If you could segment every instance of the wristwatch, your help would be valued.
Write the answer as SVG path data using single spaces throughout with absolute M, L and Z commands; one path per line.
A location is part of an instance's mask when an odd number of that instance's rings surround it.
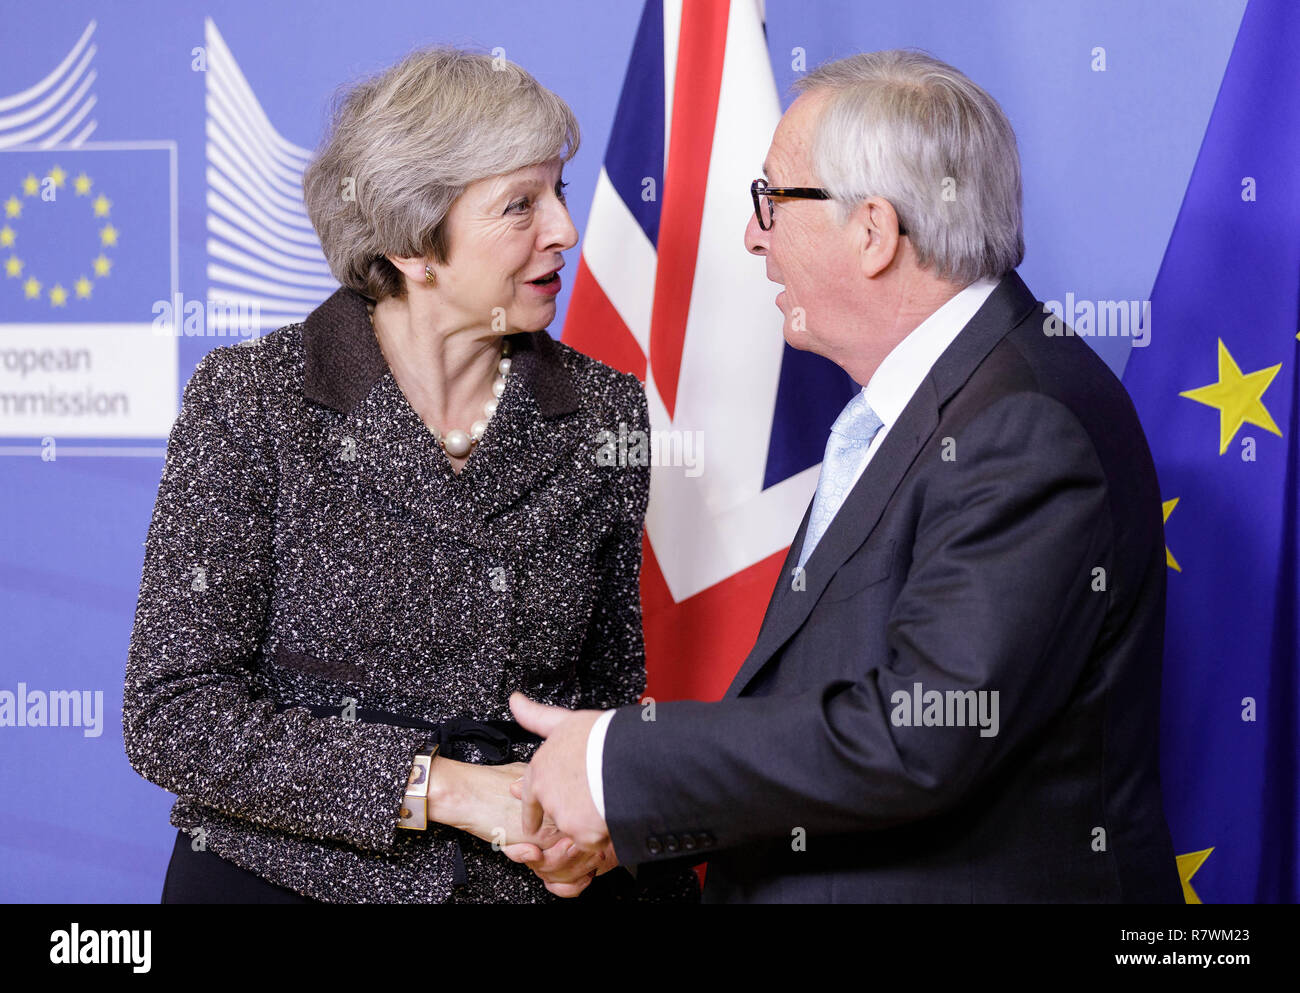
M 404 796 L 397 827 L 418 830 L 427 830 L 427 801 L 432 759 L 437 754 L 438 748 L 437 744 L 427 745 L 416 752 Z

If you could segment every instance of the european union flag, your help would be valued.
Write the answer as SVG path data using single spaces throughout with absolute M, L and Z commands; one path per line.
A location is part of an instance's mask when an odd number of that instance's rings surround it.
M 157 143 L 91 143 L 82 146 L 41 149 L 20 147 L 0 151 L 0 322 L 151 322 L 154 302 L 173 299 L 172 149 Z
M 1250 0 L 1152 296 L 1152 345 L 1132 359 L 1125 376 L 1155 457 L 1164 505 L 1169 580 L 1161 737 L 1164 798 L 1188 902 L 1296 902 L 1300 894 L 1297 749 L 1300 534 L 1297 529 L 1300 456 L 1297 344 L 1300 316 L 1300 6 L 1285 0 Z

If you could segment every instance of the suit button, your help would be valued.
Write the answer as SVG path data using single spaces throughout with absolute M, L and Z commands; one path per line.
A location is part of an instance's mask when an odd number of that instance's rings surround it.
M 662 850 L 662 845 L 657 837 L 651 836 L 646 840 L 646 847 L 651 855 L 658 855 Z
M 712 847 L 715 843 L 715 838 L 710 832 L 700 832 L 696 837 L 700 847 Z
M 676 853 L 679 849 L 679 845 L 677 837 L 673 834 L 665 835 L 664 842 L 664 846 L 667 851 L 671 853 Z
M 697 843 L 694 835 L 690 833 L 685 833 L 681 839 L 681 848 L 685 851 L 691 851 L 695 849 Z

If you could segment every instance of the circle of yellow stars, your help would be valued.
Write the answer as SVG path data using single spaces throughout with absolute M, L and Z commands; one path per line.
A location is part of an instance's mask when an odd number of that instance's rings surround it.
M 40 197 L 42 182 L 32 173 L 22 180 L 22 197 L 11 195 L 3 204 L 3 224 L 0 228 L 0 251 L 7 252 L 3 265 L 6 279 L 20 279 L 25 298 L 34 301 L 45 298 L 52 307 L 65 307 L 71 293 L 76 299 L 89 300 L 92 294 L 95 279 L 108 278 L 113 262 L 105 254 L 105 250 L 117 247 L 120 233 L 109 219 L 112 203 L 102 192 L 89 200 L 95 218 L 104 220 L 104 225 L 98 229 L 101 252 L 90 263 L 91 278 L 83 271 L 69 288 L 57 282 L 47 288 L 34 274 L 24 274 L 25 264 L 19 255 L 18 234 L 11 223 L 21 219 L 28 198 Z M 44 178 L 58 190 L 67 187 L 69 175 L 56 162 Z M 78 197 L 91 197 L 93 182 L 84 171 L 72 180 L 74 194 Z

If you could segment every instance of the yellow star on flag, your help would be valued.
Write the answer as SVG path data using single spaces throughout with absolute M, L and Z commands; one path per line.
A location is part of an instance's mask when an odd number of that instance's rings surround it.
M 1171 514 L 1178 503 L 1180 498 L 1174 498 L 1162 503 L 1163 516 L 1163 520 L 1166 524 Z M 1181 572 L 1181 569 L 1166 544 L 1166 550 L 1167 566 Z
M 6 261 L 6 276 L 15 278 L 21 275 L 23 265 L 22 261 L 15 256 L 10 256 Z
M 96 278 L 106 277 L 109 273 L 112 264 L 110 260 L 101 253 L 93 262 Z
M 5 202 L 5 210 L 6 216 L 11 218 L 21 216 L 22 204 L 16 197 L 12 196 Z
M 1263 404 L 1261 396 L 1281 368 L 1281 364 L 1244 375 L 1220 338 L 1218 344 L 1218 382 L 1183 392 L 1179 395 L 1218 409 L 1220 413 L 1220 454 L 1225 453 L 1229 443 L 1244 423 L 1254 424 L 1281 437 L 1282 433 Z
M 117 245 L 117 237 L 118 233 L 116 229 L 110 224 L 100 230 L 101 242 L 105 245 L 111 247 Z
M 62 188 L 65 184 L 67 173 L 61 167 L 55 164 L 48 175 L 54 182 L 56 188 Z
M 92 281 L 83 275 L 74 284 L 76 295 L 79 298 L 87 299 L 91 296 L 91 292 L 93 285 Z
M 1177 869 L 1180 880 L 1186 904 L 1202 904 L 1201 900 L 1191 885 L 1191 879 L 1214 850 L 1212 847 L 1204 850 L 1176 856 Z
M 12 246 L 16 238 L 16 233 L 7 224 L 2 228 L 0 228 L 0 246 L 7 247 Z
M 103 217 L 108 215 L 111 205 L 111 201 L 101 193 L 93 202 L 94 214 L 98 217 Z
M 39 192 L 39 180 L 32 174 L 30 174 L 23 179 L 23 192 L 25 196 L 36 196 Z
M 81 196 L 88 195 L 92 186 L 92 182 L 84 172 L 77 176 L 74 182 L 74 188 L 77 196 Z
M 55 284 L 50 293 L 50 299 L 51 305 L 57 307 L 66 305 L 67 297 L 67 291 L 59 284 Z
M 25 296 L 29 299 L 34 299 L 39 297 L 42 285 L 40 282 L 33 277 L 28 277 L 24 284 L 24 288 Z

